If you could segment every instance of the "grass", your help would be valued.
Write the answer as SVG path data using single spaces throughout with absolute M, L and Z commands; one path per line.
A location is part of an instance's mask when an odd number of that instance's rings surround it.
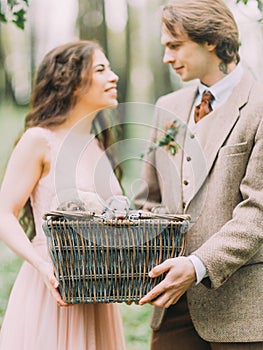
M 121 313 L 123 318 L 125 337 L 126 338 L 127 350 L 148 350 L 150 347 L 150 333 L 149 320 L 151 311 L 151 307 L 148 305 L 145 306 L 120 304 Z M 26 108 L 16 108 L 12 106 L 2 104 L 0 107 L 0 138 L 1 142 L 0 153 L 0 181 L 1 183 L 7 161 L 11 153 L 15 141 L 23 128 L 24 121 L 24 117 L 26 113 Z M 0 328 L 2 323 L 9 296 L 13 284 L 21 264 L 23 262 L 0 241 Z
M 150 305 L 141 306 L 133 304 L 131 305 L 121 304 L 121 309 L 124 326 L 125 337 L 127 345 L 127 350 L 148 350 L 150 347 L 150 333 L 149 320 L 151 309 Z

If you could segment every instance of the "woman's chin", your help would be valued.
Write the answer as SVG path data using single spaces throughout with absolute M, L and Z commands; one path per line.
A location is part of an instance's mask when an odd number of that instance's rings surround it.
M 116 108 L 114 107 L 118 106 L 118 100 L 116 99 L 114 99 L 110 102 L 109 102 L 108 106 L 104 107 L 107 108 Z

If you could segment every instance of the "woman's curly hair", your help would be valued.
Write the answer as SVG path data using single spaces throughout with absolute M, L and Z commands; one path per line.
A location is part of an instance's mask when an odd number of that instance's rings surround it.
M 72 110 L 76 104 L 77 100 L 76 89 L 80 92 L 86 92 L 91 84 L 92 76 L 92 68 L 94 52 L 97 50 L 103 51 L 100 45 L 93 41 L 81 40 L 57 47 L 48 53 L 44 58 L 37 71 L 30 103 L 30 110 L 26 117 L 24 130 L 36 126 L 46 128 L 62 124 L 66 120 L 68 112 Z M 93 123 L 93 131 L 100 142 L 101 147 L 105 149 L 118 179 L 120 182 L 122 175 L 122 170 L 109 146 L 113 144 L 117 139 L 121 138 L 122 129 L 118 126 L 110 127 L 107 115 L 103 112 L 99 112 Z M 31 204 L 29 199 L 21 212 L 19 217 L 20 223 L 31 239 L 35 234 L 35 228 Z

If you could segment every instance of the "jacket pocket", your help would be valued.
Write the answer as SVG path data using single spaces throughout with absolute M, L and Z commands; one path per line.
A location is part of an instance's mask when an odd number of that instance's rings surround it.
M 228 156 L 236 155 L 244 153 L 246 153 L 248 149 L 248 144 L 247 142 L 243 142 L 241 143 L 240 143 L 232 145 L 227 145 L 222 147 L 219 152 L 219 156 L 225 155 Z

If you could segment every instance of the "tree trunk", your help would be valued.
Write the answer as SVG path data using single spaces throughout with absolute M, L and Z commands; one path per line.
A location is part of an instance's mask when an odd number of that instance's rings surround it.
M 94 40 L 98 41 L 103 48 L 107 55 L 107 31 L 105 17 L 105 7 L 104 0 L 79 0 L 79 16 L 78 20 L 79 28 L 79 33 L 80 39 L 90 40 Z

